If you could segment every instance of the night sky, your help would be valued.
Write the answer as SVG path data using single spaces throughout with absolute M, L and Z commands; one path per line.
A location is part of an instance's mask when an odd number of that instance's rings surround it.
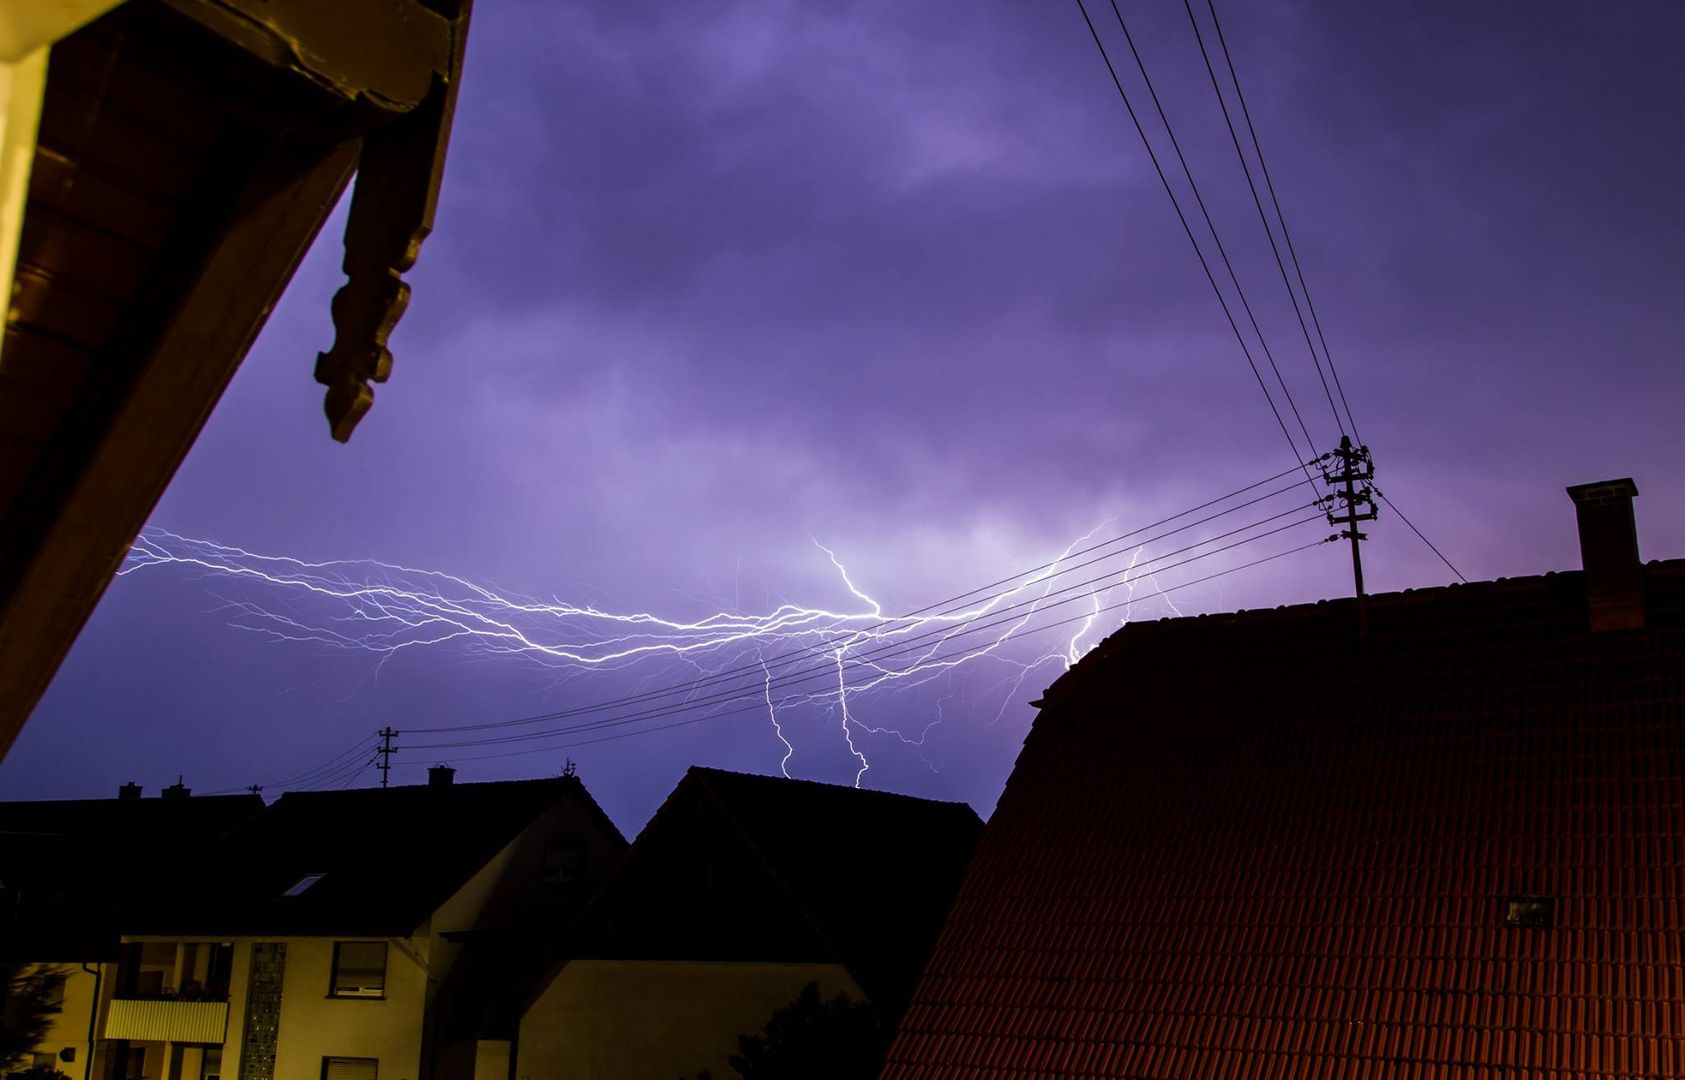
M 1117 533 L 1292 466 L 1289 454 L 1073 3 L 920 0 L 666 4 L 484 0 L 477 6 L 437 226 L 410 278 L 415 299 L 393 339 L 395 371 L 348 447 L 330 441 L 310 367 L 329 342 L 344 214 L 331 219 L 153 517 L 154 528 L 309 561 L 368 559 L 447 572 L 508 594 L 689 618 L 792 604 L 861 611 L 821 543 L 887 612 L 905 611 L 1047 560 L 1088 530 Z M 1471 580 L 1578 567 L 1569 484 L 1631 474 L 1644 556 L 1685 556 L 1685 288 L 1685 78 L 1677 62 L 1685 11 L 1678 3 L 1227 3 L 1218 9 L 1325 331 L 1383 489 Z M 290 778 L 380 728 L 499 722 L 668 685 L 754 653 L 581 672 L 456 641 L 380 654 L 283 639 L 255 608 L 318 627 L 344 615 L 298 592 L 168 565 L 142 567 L 114 582 L 0 772 L 6 798 L 105 796 L 131 778 L 154 792 L 180 775 L 199 793 Z M 1027 705 L 1063 668 L 984 661 L 915 688 L 855 699 L 855 739 L 872 764 L 862 784 L 992 807 L 1034 712 Z M 1180 2 L 1120 3 L 1319 451 L 1337 439 Z M 445 759 L 468 781 L 554 774 L 569 757 L 611 816 L 633 831 L 691 763 L 775 773 L 785 752 L 764 714 L 752 713 L 595 745 L 479 760 L 479 749 L 399 751 L 397 781 Z M 1333 545 L 1175 594 L 1188 614 L 1347 595 L 1350 565 Z M 834 706 L 786 710 L 791 775 L 846 783 L 858 774 Z M 1452 573 L 1387 512 L 1365 551 L 1373 591 L 1444 584 Z M 1108 7 L 1091 9 L 1145 119 L 1152 116 Z M 1057 631 L 1007 651 L 1024 663 L 1067 644 Z M 1132 618 L 1169 615 L 1169 602 L 1147 597 Z M 926 733 L 920 747 L 866 727 Z

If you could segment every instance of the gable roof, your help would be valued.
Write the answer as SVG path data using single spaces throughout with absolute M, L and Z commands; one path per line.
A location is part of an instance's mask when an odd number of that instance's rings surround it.
M 564 798 L 582 799 L 602 815 L 577 777 L 533 780 L 288 793 L 220 845 L 203 876 L 216 885 L 169 896 L 124 923 L 126 934 L 191 933 L 402 936 L 411 934 L 482 867 L 548 809 Z M 613 837 L 620 833 L 602 816 Z
M 584 948 L 591 954 L 623 958 L 834 961 L 842 964 L 880 1005 L 893 1009 L 906 999 L 983 827 L 970 806 L 842 786 L 692 767 L 635 841 L 626 859 L 586 917 Z M 687 892 L 675 897 L 670 878 L 699 872 L 686 860 L 697 855 L 702 833 L 731 843 L 708 842 L 720 862 L 712 864 L 738 889 L 753 889 L 763 908 L 746 932 L 722 935 L 715 926 L 673 923 L 677 930 L 651 934 L 647 904 L 695 905 L 707 882 L 673 882 Z
M 255 795 L 168 798 L 0 802 L 0 957 L 52 961 L 107 959 L 116 956 L 118 944 L 117 914 L 121 907 L 151 893 L 169 866 L 177 865 L 264 809 L 262 799 Z
M 1585 579 L 1580 572 L 1370 597 L 1368 638 L 1357 640 L 1353 600 L 1131 625 L 1111 637 L 1050 689 L 899 1032 L 886 1077 L 1529 1075 L 1565 1077 L 1673 1075 L 1685 1065 L 1685 720 L 1685 561 L 1645 566 L 1648 624 L 1641 630 L 1588 633 Z M 1507 926 L 1510 899 L 1547 898 L 1554 929 Z

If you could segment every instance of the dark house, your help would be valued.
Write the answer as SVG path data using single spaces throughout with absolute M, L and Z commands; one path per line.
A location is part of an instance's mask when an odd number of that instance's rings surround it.
M 811 981 L 828 996 L 841 992 L 870 1001 L 892 1019 L 904 1005 L 983 827 L 970 807 L 833 785 L 691 768 L 636 840 L 621 867 L 589 908 L 573 950 L 537 982 L 520 1022 L 516 1075 L 676 1076 L 710 1068 L 722 1076 L 738 1035 L 757 1031 Z
M 115 960 L 119 949 L 118 912 L 176 881 L 180 864 L 264 809 L 257 794 L 190 798 L 185 787 L 167 788 L 163 797 L 142 798 L 139 786 L 130 785 L 115 799 L 0 802 L 0 955 L 7 959 L 54 962 Z
M 438 767 L 426 785 L 285 795 L 225 840 L 199 866 L 197 884 L 170 890 L 123 920 L 125 951 L 104 1028 L 120 1058 L 139 1054 L 143 1066 L 122 1071 L 149 1080 L 202 1080 L 214 1074 L 281 1080 L 417 1080 L 508 1080 L 509 1042 L 483 1038 L 476 1019 L 494 959 L 513 947 L 535 948 L 570 925 L 625 852 L 625 840 L 576 777 L 456 785 L 448 768 Z M 225 972 L 223 993 L 187 1000 L 186 987 L 214 969 Z
M 108 972 L 120 953 L 121 911 L 192 875 L 198 859 L 218 838 L 257 815 L 264 807 L 257 795 L 194 797 L 179 783 L 157 798 L 142 798 L 140 786 L 130 784 L 115 799 L 0 802 L 0 961 L 53 980 L 60 1008 L 38 1052 L 51 1066 L 77 1077 L 99 1075 L 90 1070 L 96 1037 L 90 1042 L 90 1023 L 112 993 Z
M 900 1028 L 885 1077 L 1659 1077 L 1685 1074 L 1685 561 L 1639 564 L 1628 480 L 1570 489 L 1579 510 L 1584 571 L 1372 596 L 1362 639 L 1353 600 L 1128 625 L 1051 687 Z

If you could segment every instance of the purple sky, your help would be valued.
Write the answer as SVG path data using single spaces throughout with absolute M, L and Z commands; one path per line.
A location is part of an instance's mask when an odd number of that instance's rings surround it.
M 715 609 L 768 610 L 781 602 L 858 609 L 816 539 L 889 611 L 906 610 L 1040 562 L 1103 521 L 1131 527 L 1288 467 L 1289 455 L 1072 3 L 969 2 L 485 3 L 478 6 L 437 227 L 411 277 L 415 301 L 394 337 L 395 373 L 348 447 L 329 441 L 310 365 L 329 342 L 342 217 L 331 221 L 154 516 L 154 525 L 264 553 L 317 560 L 370 558 L 449 572 L 512 593 L 694 617 Z M 1674 3 L 1230 3 L 1223 22 L 1327 335 L 1384 488 L 1472 580 L 1578 566 L 1568 483 L 1632 474 L 1645 556 L 1685 556 L 1685 368 L 1677 358 L 1685 332 L 1685 81 L 1676 62 L 1685 9 Z M 502 721 L 695 677 L 683 664 L 577 674 L 446 645 L 378 657 L 231 627 L 231 600 L 318 618 L 298 597 L 163 565 L 115 581 L 0 773 L 6 797 L 108 795 L 125 779 L 211 790 L 298 774 L 380 727 Z M 1179 3 L 1121 3 L 1319 449 L 1336 438 Z M 917 731 L 941 715 L 920 749 L 856 728 L 872 785 L 992 807 L 1054 663 L 1014 688 L 987 666 L 861 704 L 863 724 Z M 784 753 L 765 716 L 745 715 L 615 743 L 459 764 L 461 780 L 550 774 L 568 757 L 621 825 L 635 829 L 691 762 L 771 773 Z M 1344 595 L 1350 568 L 1331 546 L 1176 596 L 1189 613 Z M 1374 527 L 1366 564 L 1375 591 L 1447 582 L 1450 573 L 1390 514 Z M 846 783 L 857 771 L 833 712 L 790 711 L 791 774 Z M 399 753 L 402 780 L 453 751 Z M 1115 61 L 1128 61 L 1108 8 L 1097 7 Z

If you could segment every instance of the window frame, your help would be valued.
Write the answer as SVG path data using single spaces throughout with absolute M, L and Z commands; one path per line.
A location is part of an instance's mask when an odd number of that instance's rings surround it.
M 379 1059 L 370 1057 L 356 1057 L 344 1055 L 324 1055 L 321 1060 L 321 1067 L 320 1074 L 321 1080 L 327 1080 L 331 1062 L 372 1063 L 374 1080 L 378 1080 L 379 1074 Z
M 385 938 L 334 941 L 330 969 L 330 979 L 327 997 L 338 1000 L 384 1000 L 386 996 L 386 977 L 389 966 L 390 944 Z M 349 991 L 340 989 L 340 978 L 342 949 L 346 946 L 379 946 L 381 950 L 380 985 L 377 992 L 367 992 L 361 988 Z M 365 1060 L 348 1058 L 345 1060 Z
M 540 882 L 545 885 L 564 886 L 576 886 L 582 883 L 585 877 L 586 857 L 584 845 L 570 839 L 552 840 L 545 845 L 540 864 Z M 571 855 L 571 865 L 563 865 L 568 862 Z M 553 856 L 557 865 L 552 867 Z

